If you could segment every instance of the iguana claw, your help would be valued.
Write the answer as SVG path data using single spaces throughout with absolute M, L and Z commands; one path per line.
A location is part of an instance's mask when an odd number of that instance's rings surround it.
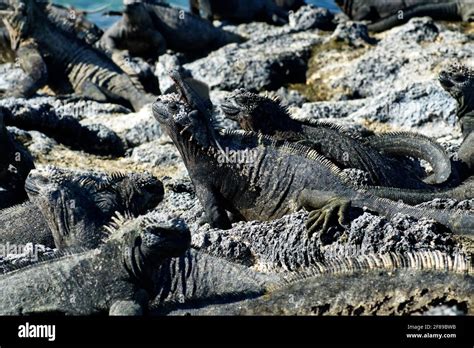
M 322 208 L 318 209 L 312 210 L 309 214 L 306 224 L 307 231 L 310 238 L 317 232 L 321 235 L 325 234 L 328 230 L 331 225 L 335 217 L 337 216 L 337 221 L 340 226 L 345 227 L 349 226 L 345 223 L 351 204 L 352 203 L 348 200 L 340 198 L 331 198 Z

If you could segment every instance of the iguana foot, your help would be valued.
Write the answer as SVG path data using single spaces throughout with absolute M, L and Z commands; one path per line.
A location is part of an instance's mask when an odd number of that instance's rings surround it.
M 310 238 L 317 232 L 321 238 L 328 230 L 331 225 L 333 225 L 335 219 L 337 218 L 337 221 L 340 226 L 347 227 L 345 223 L 351 204 L 349 200 L 341 198 L 333 198 L 328 200 L 326 204 L 320 208 L 310 211 L 306 224 L 307 231 Z

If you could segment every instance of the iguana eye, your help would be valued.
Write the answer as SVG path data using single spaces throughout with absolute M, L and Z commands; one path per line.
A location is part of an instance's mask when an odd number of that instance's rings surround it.
M 174 111 L 179 109 L 178 108 L 178 107 L 176 103 L 174 102 L 173 102 L 169 104 L 169 109 L 174 110 Z
M 466 79 L 466 77 L 462 75 L 458 74 L 457 74 L 453 76 L 453 80 L 456 82 L 464 82 Z

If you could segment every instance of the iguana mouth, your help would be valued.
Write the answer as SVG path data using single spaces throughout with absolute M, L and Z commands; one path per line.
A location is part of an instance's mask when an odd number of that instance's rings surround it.
M 451 88 L 455 85 L 454 84 L 450 79 L 448 75 L 444 72 L 441 72 L 439 76 L 439 80 L 443 87 L 447 88 Z

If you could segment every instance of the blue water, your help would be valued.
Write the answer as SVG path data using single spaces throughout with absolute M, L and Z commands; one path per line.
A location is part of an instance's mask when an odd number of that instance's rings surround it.
M 108 4 L 109 6 L 108 10 L 120 10 L 122 6 L 123 1 L 121 0 L 53 0 L 53 2 L 66 5 L 71 5 L 77 8 L 83 9 L 87 9 L 92 10 L 102 6 Z M 106 28 L 116 21 L 118 17 L 104 17 L 99 14 L 94 14 L 89 17 L 102 28 Z M 327 8 L 336 12 L 338 9 L 333 0 L 306 0 L 307 3 L 311 3 L 319 6 Z M 184 8 L 187 8 L 189 1 L 187 0 L 170 0 L 169 2 L 174 5 Z

